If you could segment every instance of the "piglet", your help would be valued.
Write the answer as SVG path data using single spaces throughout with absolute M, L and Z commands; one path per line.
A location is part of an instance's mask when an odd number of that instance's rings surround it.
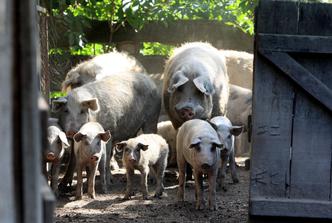
M 187 163 L 191 165 L 193 169 L 195 181 L 196 209 L 203 209 L 204 205 L 203 194 L 203 175 L 206 174 L 208 178 L 209 188 L 209 206 L 210 210 L 216 210 L 216 203 L 215 199 L 216 191 L 216 180 L 218 173 L 218 169 L 220 161 L 220 148 L 223 146 L 220 141 L 216 131 L 213 125 L 206 121 L 197 119 L 193 119 L 186 122 L 179 128 L 177 136 L 177 162 L 179 170 L 179 176 L 178 201 L 184 201 L 185 172 Z
M 243 129 L 243 126 L 233 126 L 231 122 L 227 117 L 222 116 L 218 116 L 213 118 L 209 121 L 212 123 L 217 126 L 217 131 L 220 141 L 223 142 L 224 147 L 222 147 L 221 154 L 221 169 L 220 174 L 221 186 L 223 190 L 226 190 L 224 181 L 225 181 L 227 163 L 229 161 L 233 183 L 237 183 L 239 182 L 237 174 L 236 167 L 234 152 L 234 146 L 235 136 L 236 136 L 240 135 Z
M 58 124 L 58 120 L 51 117 L 48 121 L 48 127 L 47 129 L 48 133 L 47 137 L 49 145 L 49 148 L 45 151 L 44 156 L 44 160 L 45 164 L 48 163 L 52 164 L 51 169 L 51 187 L 56 196 L 58 196 L 59 195 L 58 186 L 59 170 L 60 171 L 61 162 L 64 156 L 65 150 L 65 149 L 69 147 L 69 144 L 67 140 L 66 135 Z
M 82 174 L 83 168 L 87 167 L 86 168 L 87 175 L 88 181 L 88 196 L 95 199 L 95 180 L 97 167 L 100 173 L 100 177 L 102 192 L 105 193 L 107 189 L 106 186 L 106 143 L 110 140 L 111 136 L 110 132 L 108 131 L 105 132 L 102 126 L 97 122 L 88 122 L 82 126 L 78 132 L 74 136 L 74 149 L 76 160 L 77 180 L 76 195 L 76 199 L 82 199 L 82 182 L 83 184 Z
M 148 191 L 147 178 L 151 168 L 155 174 L 157 183 L 157 189 L 156 187 L 155 197 L 160 197 L 164 189 L 163 182 L 164 174 L 167 164 L 167 159 L 169 150 L 168 145 L 165 140 L 160 136 L 156 134 L 143 134 L 133 138 L 121 142 L 116 145 L 116 149 L 119 151 L 123 151 L 123 162 L 126 168 L 127 184 L 124 200 L 130 199 L 133 193 L 132 190 L 132 180 L 134 173 L 135 169 L 139 170 L 141 174 L 141 190 L 143 195 L 143 199 L 148 199 Z

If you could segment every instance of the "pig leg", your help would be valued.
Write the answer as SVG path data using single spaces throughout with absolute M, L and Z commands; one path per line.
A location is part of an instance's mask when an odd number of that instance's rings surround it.
M 195 187 L 196 206 L 196 210 L 200 210 L 204 208 L 203 190 L 203 175 L 194 169 Z
M 186 166 L 187 166 L 185 161 L 182 155 L 181 158 L 178 153 L 177 162 L 179 173 L 179 178 L 178 176 L 179 185 L 177 195 L 178 202 L 179 201 L 183 202 L 184 201 L 184 197 L 185 181 L 185 174 Z
M 98 168 L 100 175 L 101 192 L 104 193 L 108 192 L 107 191 L 106 178 L 106 172 L 105 174 L 106 168 L 105 166 L 106 160 L 105 154 L 104 156 L 103 154 L 99 163 Z
M 144 134 L 148 134 L 155 133 L 153 134 L 157 133 L 157 129 L 158 119 L 157 117 L 156 121 L 149 121 L 145 122 L 143 126 L 142 125 L 142 130 Z
M 126 172 L 127 182 L 126 190 L 125 195 L 123 199 L 123 200 L 127 200 L 131 198 L 132 194 L 132 181 L 134 174 L 134 169 L 130 168 L 127 168 Z
M 68 189 L 70 188 L 67 187 L 68 183 L 71 187 L 74 171 L 75 171 L 76 163 L 75 152 L 74 154 L 73 144 L 71 144 L 71 148 L 70 159 L 65 175 L 62 179 L 59 185 L 59 190 L 63 192 L 68 192 Z
M 108 142 L 106 145 L 106 169 L 105 167 L 106 171 L 106 184 L 108 187 L 111 183 L 111 179 L 112 181 L 111 176 L 112 178 L 111 174 L 111 170 L 110 163 L 113 153 L 112 155 L 112 142 Z
M 143 195 L 143 199 L 145 200 L 148 200 L 148 189 L 147 180 L 149 172 L 149 167 L 144 167 L 140 169 L 141 175 L 141 191 Z
M 77 177 L 76 194 L 76 198 L 77 200 L 82 199 L 82 195 L 83 195 L 82 191 L 83 181 L 82 175 L 83 167 L 81 164 L 78 164 L 77 167 Z
M 234 149 L 233 152 L 232 150 L 229 157 L 229 161 L 231 170 L 231 174 L 233 182 L 234 183 L 238 183 L 239 181 L 237 174 L 236 165 L 234 153 Z
M 58 196 L 59 195 L 58 186 L 58 178 L 60 170 L 60 160 L 59 162 L 55 162 L 52 164 L 51 173 L 51 187 L 54 192 L 55 196 Z
M 96 171 L 97 167 L 96 169 L 96 164 L 91 164 L 93 165 L 90 165 L 87 178 L 88 178 L 88 195 L 89 197 L 94 199 L 95 197 L 95 179 Z
M 212 210 L 216 210 L 216 181 L 218 173 L 218 169 L 216 167 L 216 171 L 212 171 L 212 172 L 208 174 L 209 188 L 209 209 Z
M 161 197 L 164 190 L 163 180 L 164 178 L 164 174 L 167 164 L 167 157 L 164 157 L 158 164 L 157 162 L 156 169 L 156 174 L 157 186 L 156 190 L 155 197 L 159 198 Z
M 220 185 L 222 189 L 222 190 L 227 191 L 226 187 L 225 186 L 225 182 L 226 172 L 228 157 L 229 156 L 225 155 L 221 157 L 221 163 L 220 178 Z

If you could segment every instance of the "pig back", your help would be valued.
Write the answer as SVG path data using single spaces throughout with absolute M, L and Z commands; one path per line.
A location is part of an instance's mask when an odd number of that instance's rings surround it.
M 161 98 L 154 83 L 147 75 L 139 73 L 125 73 L 121 74 L 113 75 L 98 81 L 93 82 L 85 85 L 72 91 L 69 97 L 79 97 L 74 99 L 80 102 L 79 93 L 88 92 L 89 97 L 97 98 L 100 108 L 93 118 L 102 125 L 105 130 L 110 130 L 112 135 L 112 140 L 113 142 L 127 139 L 135 136 L 144 123 L 151 121 L 155 118 L 157 121 L 160 110 Z
M 163 159 L 167 159 L 168 153 L 169 152 L 168 145 L 165 139 L 162 137 L 156 134 L 142 134 L 136 138 L 137 142 L 139 142 L 146 145 L 149 145 L 149 147 L 146 151 L 142 151 L 142 155 L 147 162 L 148 160 L 149 165 L 153 165 L 157 163 L 161 158 Z

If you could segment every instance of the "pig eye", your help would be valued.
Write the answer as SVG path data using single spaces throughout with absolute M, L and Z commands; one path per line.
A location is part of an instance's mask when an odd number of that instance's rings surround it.
M 231 135 L 228 135 L 227 138 L 230 139 L 231 137 Z
M 130 151 L 130 150 L 127 146 L 124 151 L 127 153 L 131 152 Z
M 198 153 L 201 149 L 200 146 L 196 145 L 198 146 L 195 146 L 196 151 L 198 151 Z

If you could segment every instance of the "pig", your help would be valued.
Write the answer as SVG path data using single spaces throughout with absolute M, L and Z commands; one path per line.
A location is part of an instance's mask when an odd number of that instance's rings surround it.
M 147 75 L 139 73 L 123 73 L 119 74 L 115 74 L 101 80 L 88 83 L 69 92 L 65 103 L 58 104 L 57 108 L 67 110 L 68 121 L 64 124 L 64 129 L 68 137 L 72 137 L 80 128 L 84 124 L 90 121 L 95 121 L 100 123 L 104 129 L 110 130 L 113 139 L 107 144 L 106 157 L 107 161 L 106 170 L 107 186 L 110 182 L 111 176 L 109 163 L 112 155 L 112 145 L 116 143 L 136 136 L 139 129 L 143 129 L 143 133 L 156 133 L 159 113 L 160 111 L 161 99 L 157 89 L 154 83 Z
M 230 93 L 228 102 L 227 107 L 227 116 L 231 122 L 235 125 L 240 125 L 244 127 L 241 135 L 235 137 L 235 156 L 241 156 L 248 155 L 250 151 L 249 134 L 248 127 L 249 129 L 248 122 L 248 118 L 252 113 L 252 91 L 248 89 L 235 85 L 230 84 Z
M 70 91 L 70 90 L 96 80 L 99 80 L 110 75 L 121 73 L 126 73 L 130 72 L 137 73 L 144 73 L 146 72 L 144 68 L 140 63 L 140 62 L 133 57 L 129 55 L 125 52 L 120 52 L 114 51 L 109 53 L 99 55 L 89 60 L 83 62 L 79 64 L 68 72 L 65 79 L 62 84 L 62 91 Z
M 44 157 L 45 162 L 51 163 L 51 187 L 55 195 L 57 196 L 59 195 L 58 186 L 58 181 L 61 163 L 64 156 L 65 151 L 69 146 L 69 144 L 66 135 L 58 124 L 58 120 L 53 118 L 48 119 L 47 137 L 49 145 L 49 148 L 45 150 Z
M 219 138 L 214 126 L 210 123 L 206 121 L 198 119 L 192 119 L 184 122 L 178 131 L 177 138 L 177 163 L 179 171 L 179 186 L 177 196 L 179 201 L 184 201 L 185 171 L 186 165 L 188 164 L 192 165 L 195 181 L 196 209 L 203 209 L 204 205 L 203 194 L 203 189 L 202 185 L 203 181 L 203 174 L 206 174 L 208 178 L 209 188 L 209 206 L 210 210 L 216 210 L 216 202 L 215 198 L 216 192 L 216 181 L 218 173 L 218 169 L 220 162 L 220 149 L 223 145 Z
M 236 136 L 240 135 L 243 129 L 243 126 L 233 126 L 231 122 L 227 117 L 223 116 L 216 116 L 211 119 L 210 122 L 217 126 L 217 133 L 220 140 L 223 144 L 224 146 L 222 147 L 221 154 L 221 163 L 220 180 L 221 188 L 226 191 L 225 184 L 226 169 L 227 165 L 228 161 L 229 161 L 233 183 L 237 183 L 239 182 L 236 170 L 236 166 L 234 152 L 234 144 L 235 136 Z
M 226 60 L 226 64 L 229 77 L 229 82 L 236 85 L 240 86 L 244 88 L 252 89 L 253 77 L 253 54 L 241 51 L 225 50 L 220 50 L 221 53 L 225 56 Z
M 107 191 L 105 169 L 106 171 L 106 143 L 110 140 L 111 136 L 110 131 L 105 132 L 102 126 L 97 122 L 88 122 L 83 125 L 80 129 L 74 136 L 74 149 L 76 161 L 77 178 L 76 195 L 76 199 L 82 199 L 82 188 L 83 184 L 82 173 L 83 169 L 86 168 L 88 183 L 88 197 L 95 199 L 95 181 L 96 171 L 98 168 L 100 175 L 100 179 L 102 192 L 104 193 Z
M 171 122 L 172 121 L 161 121 L 163 122 L 159 122 L 157 126 L 157 134 L 161 136 L 165 139 L 169 146 L 169 153 L 168 162 L 168 166 L 175 166 L 176 164 L 176 141 L 177 131 L 173 126 Z
M 174 127 L 178 129 L 183 122 L 192 119 L 209 119 L 211 116 L 222 115 L 226 113 L 226 107 L 229 93 L 227 69 L 226 70 L 225 59 L 219 51 L 208 43 L 198 42 L 187 43 L 174 50 L 174 53 L 165 64 L 162 95 L 165 109 Z
M 143 134 L 125 141 L 123 141 L 117 144 L 116 149 L 123 152 L 123 162 L 126 168 L 127 184 L 124 200 L 130 199 L 133 193 L 132 188 L 132 180 L 134 173 L 135 168 L 141 172 L 141 188 L 143 199 L 148 199 L 148 191 L 147 178 L 151 168 L 152 169 L 156 177 L 157 186 L 155 194 L 155 197 L 160 198 L 163 192 L 164 188 L 163 184 L 164 172 L 166 168 L 167 164 L 167 160 L 169 149 L 168 145 L 164 138 L 156 134 Z

